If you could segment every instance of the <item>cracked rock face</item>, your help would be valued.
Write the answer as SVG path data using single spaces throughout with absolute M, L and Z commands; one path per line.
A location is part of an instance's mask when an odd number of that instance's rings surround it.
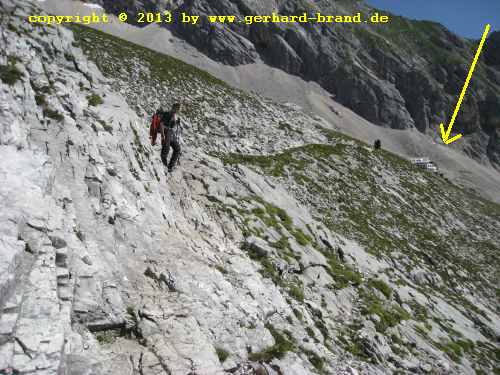
M 207 74 L 167 57 L 83 27 L 36 27 L 23 20 L 37 11 L 35 2 L 3 0 L 0 4 L 0 199 L 0 371 L 27 374 L 312 374 L 387 374 L 396 373 L 470 374 L 495 372 L 500 324 L 497 293 L 500 208 L 436 175 L 415 169 L 397 156 L 335 133 L 323 119 L 310 117 L 295 106 L 281 104 L 231 88 Z M 149 116 L 160 106 L 167 106 L 176 98 L 185 98 L 182 165 L 169 175 L 160 161 L 158 146 L 151 146 L 148 137 Z M 288 61 L 297 67 L 299 58 Z

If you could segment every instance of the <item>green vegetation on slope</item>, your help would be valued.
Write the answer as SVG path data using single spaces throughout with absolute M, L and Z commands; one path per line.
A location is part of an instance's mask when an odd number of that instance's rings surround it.
M 210 107 L 218 111 L 223 111 L 229 98 L 243 98 L 250 104 L 257 106 L 250 96 L 243 92 L 232 88 L 222 81 L 202 70 L 169 56 L 79 24 L 73 24 L 69 26 L 74 34 L 77 45 L 82 48 L 85 53 L 98 67 L 106 77 L 115 78 L 119 81 L 127 77 L 134 86 L 124 85 L 130 95 L 126 96 L 133 108 L 143 94 L 142 90 L 134 91 L 137 87 L 147 87 L 154 92 L 153 96 L 156 101 L 164 94 L 168 94 L 168 101 L 172 103 L 177 97 L 198 97 L 202 95 L 204 99 L 210 101 Z M 199 118 L 203 112 L 203 108 L 195 101 L 191 101 L 183 110 L 185 116 L 190 119 Z M 154 111 L 153 103 L 147 102 L 148 110 Z M 206 90 L 217 95 L 203 95 Z M 168 106 L 167 103 L 160 103 L 164 106 Z M 137 96 L 131 98 L 132 94 Z
M 219 155 L 226 164 L 246 164 L 266 174 L 292 183 L 298 190 L 297 198 L 310 207 L 315 207 L 315 217 L 333 230 L 362 243 L 370 253 L 380 257 L 393 257 L 393 253 L 400 252 L 409 258 L 412 263 L 405 265 L 407 271 L 424 264 L 442 277 L 443 285 L 422 285 L 422 290 L 439 288 L 452 304 L 462 310 L 464 305 L 481 314 L 462 294 L 455 291 L 455 281 L 471 283 L 476 290 L 488 297 L 494 297 L 496 264 L 500 264 L 500 253 L 494 243 L 500 243 L 499 233 L 496 229 L 500 215 L 500 206 L 482 199 L 450 183 L 437 175 L 420 170 L 401 158 L 384 151 L 373 152 L 361 143 L 334 132 L 328 131 L 332 144 L 308 145 L 287 150 L 277 155 L 241 155 L 237 154 Z M 387 298 L 392 292 L 379 281 L 371 281 L 371 286 L 381 291 Z M 455 221 L 444 223 L 444 217 L 453 217 Z M 474 238 L 482 238 L 491 240 L 479 242 Z M 347 275 L 349 280 L 353 281 L 353 275 Z M 333 263 L 334 274 L 338 274 Z M 454 236 L 458 231 L 462 236 Z
M 253 361 L 259 361 L 268 362 L 275 358 L 283 358 L 286 353 L 291 351 L 295 351 L 296 347 L 296 344 L 290 334 L 286 333 L 288 332 L 283 333 L 279 331 L 273 326 L 271 324 L 267 324 L 266 327 L 270 332 L 274 338 L 275 344 L 272 346 L 260 352 L 253 353 L 249 353 L 249 359 Z
M 177 85 L 198 80 L 202 80 L 209 84 L 226 87 L 227 85 L 206 72 L 196 68 L 177 59 L 163 54 L 158 53 L 152 50 L 105 33 L 79 24 L 71 24 L 70 26 L 78 43 L 90 57 L 98 57 L 101 52 L 105 50 L 109 57 L 98 66 L 105 75 L 114 76 L 124 73 L 122 69 L 127 69 L 129 73 L 132 73 L 131 66 L 127 65 L 127 60 L 131 60 L 135 57 L 140 57 L 148 65 L 151 70 L 153 75 L 172 85 Z M 117 62 L 114 64 L 108 64 L 113 60 Z M 98 63 L 98 58 L 93 60 Z

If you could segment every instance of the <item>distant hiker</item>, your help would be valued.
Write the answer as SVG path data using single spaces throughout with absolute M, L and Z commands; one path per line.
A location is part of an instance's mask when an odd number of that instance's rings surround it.
M 374 144 L 374 148 L 375 150 L 379 150 L 381 147 L 381 142 L 378 138 L 377 140 L 375 140 Z
M 162 146 L 161 153 L 161 159 L 164 165 L 168 167 L 168 171 L 171 173 L 179 159 L 181 149 L 179 139 L 181 128 L 181 122 L 179 116 L 181 105 L 180 103 L 174 103 L 170 111 L 164 112 L 158 110 L 153 117 L 150 130 L 151 141 L 152 145 L 156 144 L 157 133 L 161 133 L 161 142 Z M 171 146 L 174 149 L 169 163 L 168 156 L 170 149 Z

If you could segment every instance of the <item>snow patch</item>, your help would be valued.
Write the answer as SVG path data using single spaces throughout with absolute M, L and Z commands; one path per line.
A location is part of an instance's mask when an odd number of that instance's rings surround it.
M 103 7 L 101 5 L 93 3 L 85 3 L 84 6 L 87 7 L 94 9 L 103 9 Z

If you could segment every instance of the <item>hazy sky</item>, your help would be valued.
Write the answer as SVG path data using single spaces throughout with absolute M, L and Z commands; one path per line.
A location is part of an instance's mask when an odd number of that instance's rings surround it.
M 442 24 L 452 31 L 462 36 L 470 38 L 479 39 L 484 31 L 485 25 L 490 22 L 493 30 L 500 30 L 500 0 L 364 0 L 369 4 L 375 7 L 389 11 L 392 13 L 415 19 L 423 19 L 436 21 Z

